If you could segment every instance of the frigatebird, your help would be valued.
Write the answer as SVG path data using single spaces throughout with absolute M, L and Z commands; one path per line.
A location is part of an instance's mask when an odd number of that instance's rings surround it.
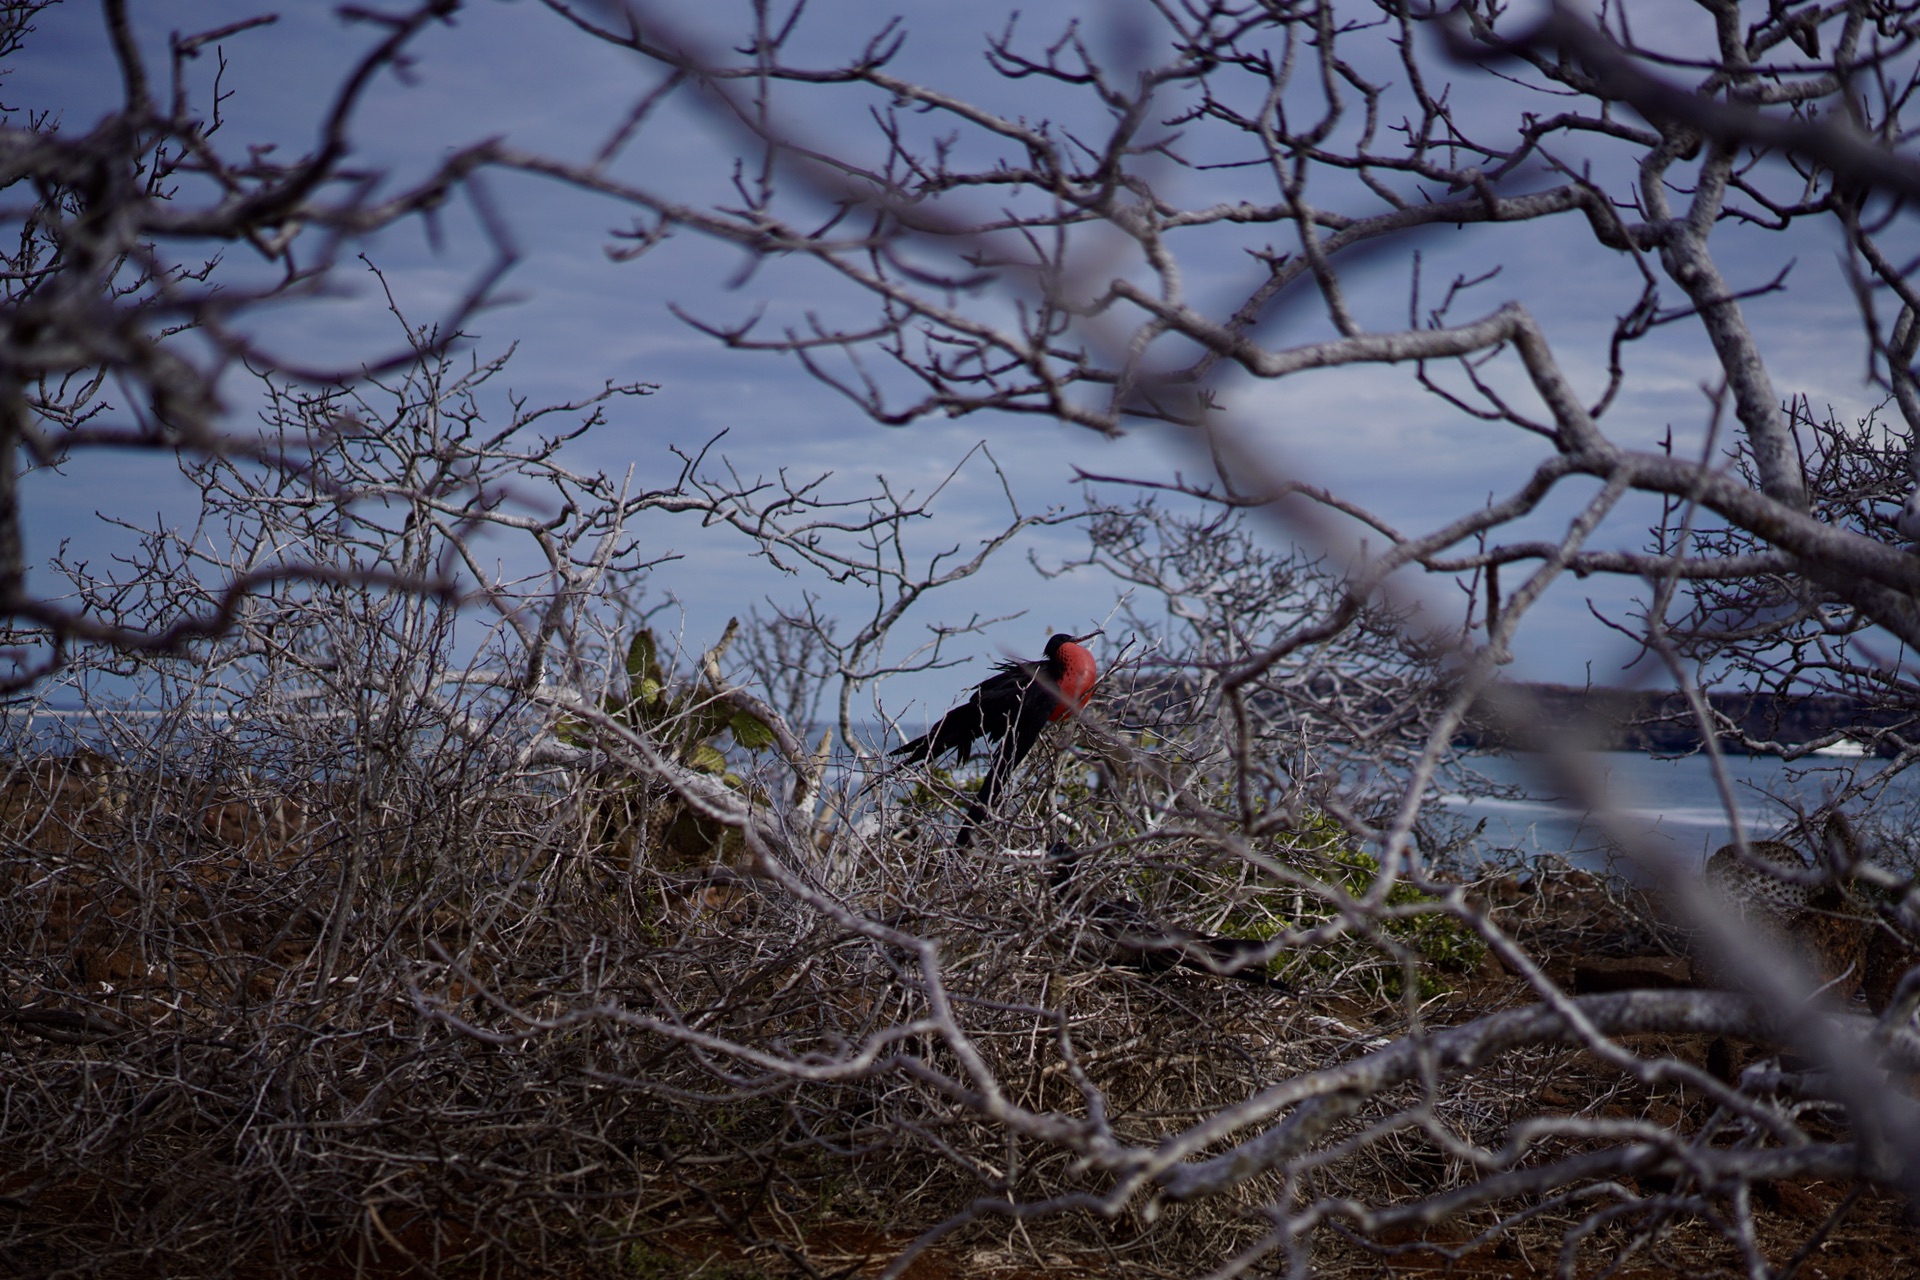
M 1088 705 L 1098 674 L 1096 659 L 1081 643 L 1101 633 L 1097 631 L 1080 636 L 1058 633 L 1048 639 L 1042 660 L 1000 662 L 996 673 L 975 687 L 967 701 L 945 713 L 930 732 L 895 749 L 892 754 L 913 761 L 931 761 L 950 751 L 961 764 L 971 757 L 974 743 L 984 736 L 996 743 L 985 778 L 969 808 L 955 846 L 963 849 L 970 844 L 974 825 L 989 812 L 1003 785 L 1030 751 L 1048 723 L 1062 719 Z

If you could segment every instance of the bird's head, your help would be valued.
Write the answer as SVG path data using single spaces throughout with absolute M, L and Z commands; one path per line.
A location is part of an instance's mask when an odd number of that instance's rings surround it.
M 1049 658 L 1055 658 L 1062 647 L 1068 644 L 1080 644 L 1104 633 L 1102 628 L 1092 632 L 1077 636 L 1064 633 L 1057 633 L 1051 636 L 1045 646 L 1044 653 Z

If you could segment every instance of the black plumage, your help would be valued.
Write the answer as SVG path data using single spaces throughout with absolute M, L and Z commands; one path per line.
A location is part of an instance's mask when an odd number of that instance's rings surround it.
M 1087 704 L 1097 672 L 1094 659 L 1081 645 L 1089 636 L 1053 635 L 1047 643 L 1043 660 L 999 662 L 995 674 L 975 687 L 966 701 L 946 712 L 928 733 L 893 750 L 893 756 L 923 763 L 951 753 L 959 764 L 971 759 L 975 743 L 985 737 L 995 744 L 986 774 L 969 808 L 956 843 L 962 849 L 970 843 L 974 825 L 990 811 L 1001 790 L 1051 720 L 1060 719 Z

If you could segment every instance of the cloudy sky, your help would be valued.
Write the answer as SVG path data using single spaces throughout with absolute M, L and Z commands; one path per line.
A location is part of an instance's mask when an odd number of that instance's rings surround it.
M 482 355 L 517 346 L 509 381 L 535 400 L 571 397 L 611 379 L 657 382 L 658 394 L 616 406 L 612 423 L 581 447 L 579 463 L 660 483 L 674 465 L 668 447 L 693 448 L 725 429 L 724 451 L 742 471 L 833 472 L 851 488 L 883 475 L 897 489 L 926 491 L 983 440 L 1012 475 L 1023 510 L 1079 502 L 1073 470 L 1160 477 L 1197 463 L 1183 442 L 1147 428 L 1116 442 L 1038 419 L 982 416 L 882 428 L 782 355 L 730 351 L 671 316 L 672 303 L 718 322 L 818 308 L 830 317 L 859 311 L 801 264 L 775 263 L 739 283 L 740 252 L 685 232 L 631 264 L 608 260 L 609 233 L 631 224 L 629 211 L 552 183 L 508 176 L 488 179 L 522 254 L 500 303 L 467 326 Z M 417 42 L 407 81 L 387 72 L 354 127 L 355 162 L 405 178 L 461 144 L 496 134 L 527 150 L 584 159 L 660 73 L 580 34 L 539 4 L 479 0 Z M 1365 500 L 1404 529 L 1436 524 L 1512 485 L 1538 457 L 1537 442 L 1458 413 L 1420 390 L 1411 371 L 1374 368 L 1223 385 L 1223 401 L 1272 466 Z M 1444 232 L 1421 243 L 1429 295 L 1455 273 L 1501 268 L 1459 311 L 1476 317 L 1518 298 L 1538 317 L 1575 381 L 1591 396 L 1604 382 L 1607 333 L 1638 290 L 1632 271 L 1578 228 L 1552 222 Z M 1719 241 L 1722 267 L 1737 288 L 1759 284 L 1792 259 L 1791 289 L 1748 304 L 1781 392 L 1857 414 L 1874 405 L 1833 238 L 1733 233 Z M 226 137 L 306 150 L 327 96 L 353 58 L 380 34 L 319 4 L 280 5 L 278 23 L 225 41 Z M 793 52 L 822 64 L 849 56 L 896 11 L 908 36 L 894 72 L 1010 113 L 1072 114 L 1048 86 L 995 78 L 981 52 L 1011 6 L 839 1 L 811 8 Z M 1074 531 L 1039 533 L 964 586 L 930 601 L 917 623 L 1020 612 L 981 647 L 1030 653 L 1050 630 L 1087 627 L 1106 616 L 1115 588 L 1092 575 L 1043 583 L 1025 557 L 1056 563 L 1082 549 Z M 54 109 L 64 128 L 86 129 L 119 92 L 97 5 L 71 2 L 46 11 L 3 87 L 7 106 Z M 76 461 L 63 477 L 35 476 L 26 492 L 36 555 L 63 539 L 102 555 L 113 545 L 96 513 L 140 518 L 180 502 L 148 458 L 121 456 Z M 685 602 L 690 638 L 703 638 L 764 594 L 788 601 L 820 583 L 779 578 L 746 562 L 743 546 L 692 525 L 645 531 L 686 557 L 656 574 L 653 591 Z M 1713 368 L 1703 341 L 1682 324 L 1631 350 L 1629 390 L 1608 421 L 1617 439 L 1648 443 L 1670 427 L 1683 440 L 1699 440 Z M 626 175 L 695 202 L 725 201 L 739 138 L 702 113 L 668 104 L 623 159 Z M 1519 675 L 1616 683 L 1632 648 L 1589 620 L 1588 597 L 1617 608 L 1625 588 L 1567 581 L 1541 608 L 1519 654 Z M 357 362 L 392 350 L 394 336 L 371 278 L 344 275 L 342 297 L 265 317 L 262 332 L 305 361 Z M 416 320 L 434 315 L 471 282 L 480 241 L 470 214 L 450 209 L 437 247 L 411 222 L 367 245 Z M 933 542 L 969 547 L 1004 517 L 1007 502 L 977 456 L 940 500 Z M 783 118 L 804 137 L 862 148 L 873 144 L 868 100 L 819 93 L 783 99 Z M 1406 254 L 1378 255 L 1348 277 L 1358 312 L 1370 327 L 1404 328 L 1409 297 Z M 133 1 L 140 37 L 157 53 L 169 31 L 207 30 L 257 11 L 240 0 Z M 1198 253 L 1187 267 L 1194 296 L 1238 300 L 1258 266 L 1232 248 Z M 1271 180 L 1254 170 L 1179 175 L 1187 199 L 1272 199 Z M 1023 21 L 1036 46 L 1081 8 L 1095 40 L 1120 41 L 1106 5 L 1031 4 Z M 1463 112 L 1494 117 L 1513 108 L 1510 91 L 1487 74 L 1451 67 Z M 1259 336 L 1274 346 L 1323 336 L 1325 315 L 1305 296 L 1280 310 Z M 672 7 L 709 37 L 749 29 L 748 0 Z M 1649 508 L 1628 505 L 1609 524 L 1602 543 L 1642 546 Z M 1419 587 L 1440 608 L 1454 607 L 1444 583 Z

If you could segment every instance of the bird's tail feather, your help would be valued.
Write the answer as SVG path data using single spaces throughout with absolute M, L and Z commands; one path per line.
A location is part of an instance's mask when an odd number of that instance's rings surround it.
M 903 758 L 905 763 L 911 763 L 929 760 L 935 753 L 933 744 L 938 731 L 937 725 L 935 731 L 912 740 L 892 749 L 888 754 L 894 758 Z
M 970 847 L 976 827 L 989 816 L 1002 786 L 1019 761 L 1016 752 L 1005 749 L 1004 745 L 995 751 L 987 772 L 978 790 L 970 801 L 955 840 L 955 850 L 960 851 Z M 1013 741 L 1010 735 L 1006 742 Z

